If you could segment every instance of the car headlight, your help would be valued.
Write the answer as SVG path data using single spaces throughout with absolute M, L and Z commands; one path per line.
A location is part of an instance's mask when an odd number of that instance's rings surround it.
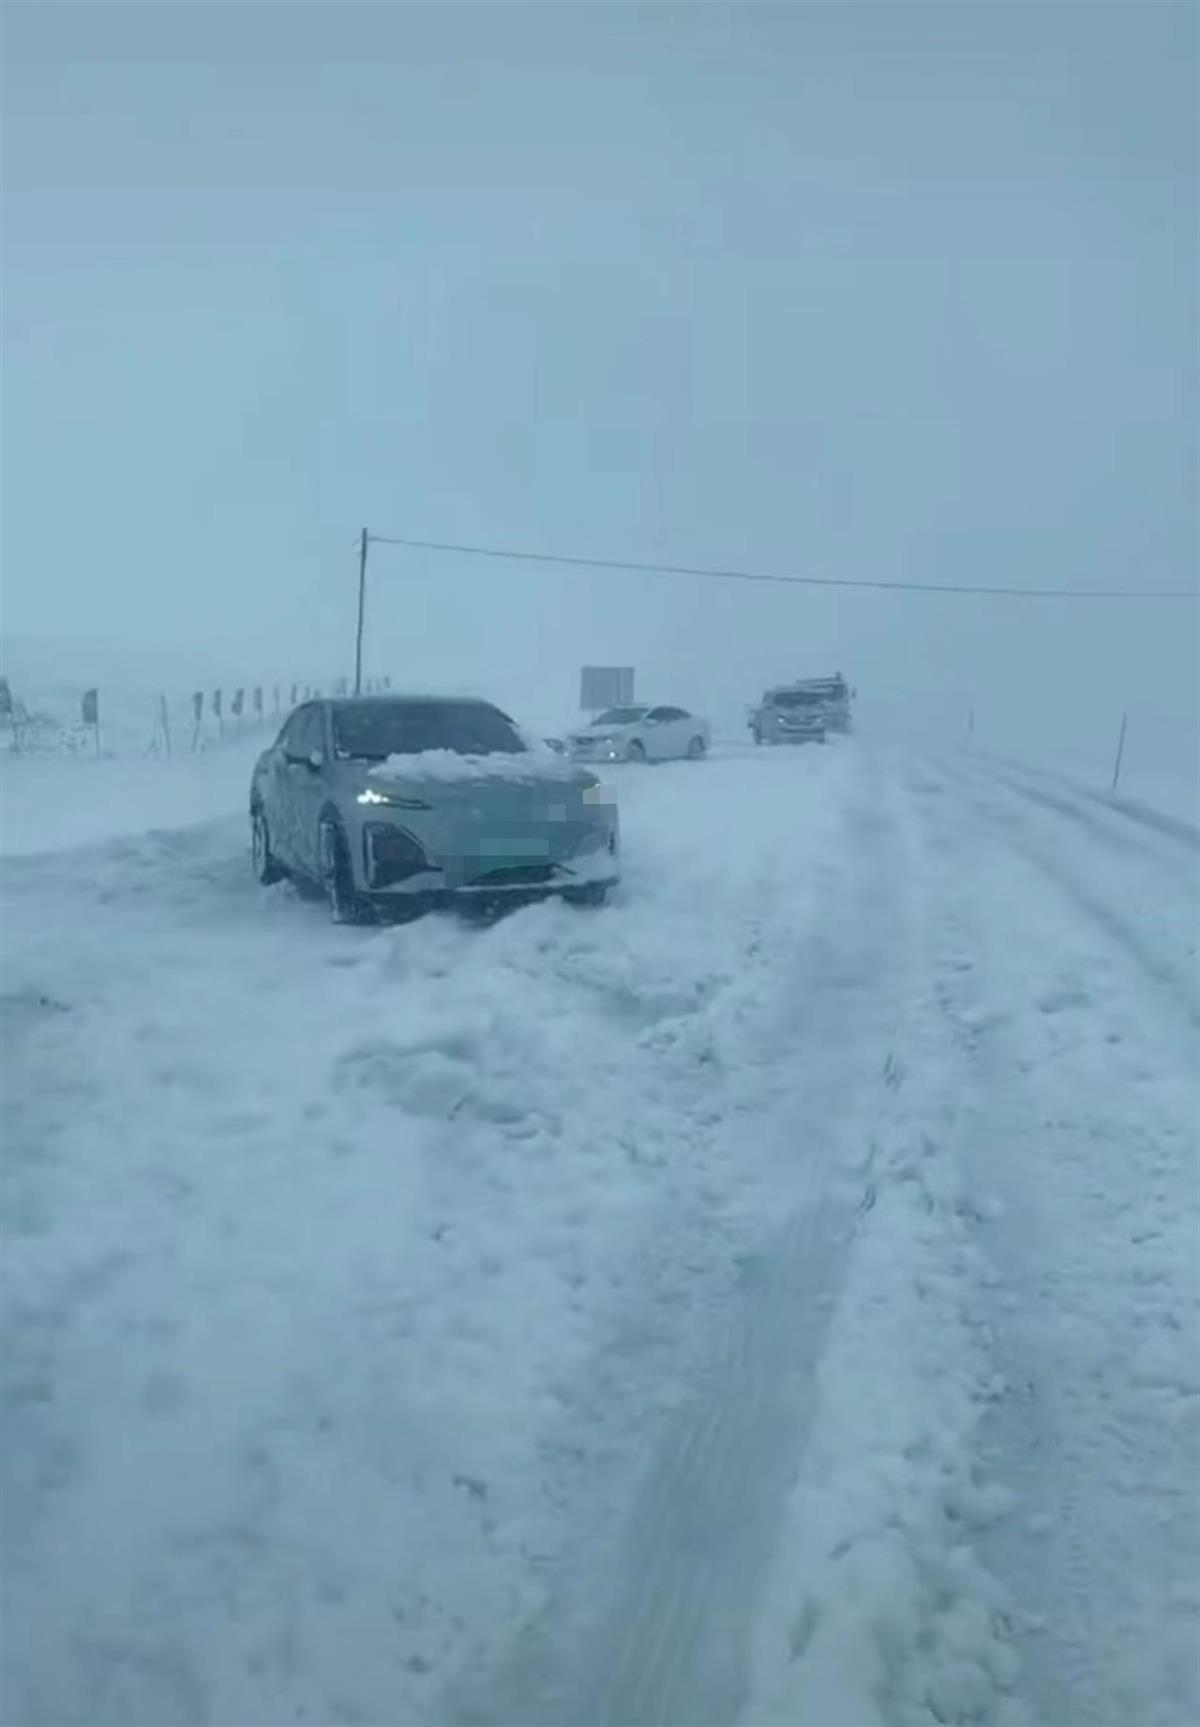
M 357 795 L 357 803 L 364 806 L 377 807 L 389 807 L 410 810 L 428 810 L 431 806 L 423 800 L 391 791 L 380 791 L 373 787 L 367 787 Z

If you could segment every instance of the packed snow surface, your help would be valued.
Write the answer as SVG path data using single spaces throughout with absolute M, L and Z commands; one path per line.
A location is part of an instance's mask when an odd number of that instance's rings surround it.
M 79 762 L 38 856 L 30 779 L 17 799 L 21 830 L 4 867 L 0 1718 L 27 1727 L 269 1727 L 292 1722 L 856 1727 L 1034 1723 L 1180 1727 L 1200 1717 L 1194 1638 L 1200 1608 L 1196 832 L 1004 765 L 921 759 L 847 743 L 818 751 L 717 752 L 707 763 L 618 770 L 626 879 L 602 912 L 536 905 L 486 927 L 441 916 L 395 929 L 343 929 L 288 885 L 258 890 L 245 856 L 246 761 L 193 770 L 194 803 L 97 771 L 90 803 Z

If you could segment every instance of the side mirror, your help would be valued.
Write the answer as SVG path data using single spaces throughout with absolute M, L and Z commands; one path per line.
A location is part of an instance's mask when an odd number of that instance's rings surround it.
M 303 766 L 313 772 L 319 772 L 324 764 L 324 754 L 319 748 L 306 753 L 302 753 L 290 751 L 286 752 L 285 759 L 289 766 Z

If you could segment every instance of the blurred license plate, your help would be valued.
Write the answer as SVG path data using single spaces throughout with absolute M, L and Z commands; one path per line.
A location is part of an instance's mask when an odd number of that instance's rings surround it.
M 549 854 L 549 846 L 545 837 L 503 837 L 485 836 L 480 839 L 479 846 L 481 855 L 497 858 L 514 858 L 546 860 Z

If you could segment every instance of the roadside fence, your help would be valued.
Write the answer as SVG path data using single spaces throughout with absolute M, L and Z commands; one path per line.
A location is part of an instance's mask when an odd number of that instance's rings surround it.
M 319 696 L 347 694 L 350 680 L 342 677 L 320 683 L 299 680 L 248 684 L 238 683 L 195 689 L 186 695 L 153 694 L 100 685 L 61 687 L 37 697 L 28 696 L 0 675 L 0 755 L 143 756 L 169 757 L 222 747 L 278 725 L 297 703 Z M 390 677 L 364 683 L 367 694 L 390 688 Z

